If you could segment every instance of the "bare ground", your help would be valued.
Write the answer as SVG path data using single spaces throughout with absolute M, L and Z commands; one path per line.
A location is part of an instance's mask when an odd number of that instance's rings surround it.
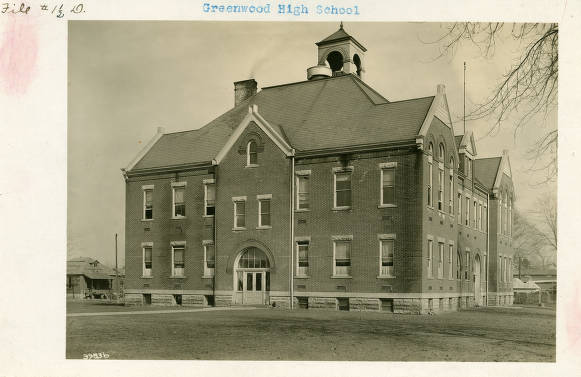
M 555 311 L 549 308 L 485 308 L 429 316 L 405 315 L 365 312 L 346 312 L 303 310 L 288 311 L 268 309 L 245 311 L 180 312 L 161 314 L 133 315 L 129 314 L 103 317 L 67 317 L 67 358 L 82 358 L 85 353 L 105 352 L 113 359 L 299 360 L 426 361 L 518 361 L 555 362 Z M 127 308 L 119 306 L 74 303 L 66 307 L 69 312 L 148 310 L 168 309 L 164 307 Z

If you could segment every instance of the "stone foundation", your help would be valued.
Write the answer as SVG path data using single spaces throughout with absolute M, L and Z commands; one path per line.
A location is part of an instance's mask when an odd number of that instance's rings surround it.
M 381 307 L 381 302 L 379 299 L 357 298 L 350 298 L 349 301 L 350 311 L 379 311 Z
M 128 306 L 135 306 L 142 305 L 144 304 L 143 295 L 141 294 L 125 294 L 124 297 L 124 304 Z
M 185 306 L 193 306 L 200 307 L 207 306 L 208 304 L 205 296 L 203 295 L 182 295 L 182 305 Z
M 152 305 L 161 306 L 173 306 L 177 305 L 174 296 L 171 294 L 152 294 L 151 297 L 151 303 Z
M 402 299 L 394 299 L 393 308 L 394 306 L 394 313 L 405 314 L 421 314 L 422 310 L 422 306 L 421 299 L 417 298 L 404 298 Z
M 224 307 L 231 306 L 232 304 L 232 295 L 223 295 L 219 296 L 215 296 L 215 306 L 218 307 Z
M 278 309 L 290 309 L 290 301 L 289 297 L 281 296 L 271 296 L 270 299 L 270 305 L 275 308 Z M 294 301 L 294 306 L 298 305 L 298 301 L 295 296 Z
M 309 309 L 316 309 L 333 310 L 337 310 L 337 302 L 336 298 L 332 297 L 331 298 L 327 297 L 309 297 L 308 299 L 308 303 Z

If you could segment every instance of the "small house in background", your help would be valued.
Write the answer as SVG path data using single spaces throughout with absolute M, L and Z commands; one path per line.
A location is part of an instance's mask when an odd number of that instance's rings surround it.
M 515 293 L 520 292 L 528 293 L 540 291 L 540 287 L 532 281 L 530 281 L 524 282 L 517 278 L 513 278 L 513 289 Z
M 79 257 L 67 261 L 67 297 L 76 298 L 102 298 L 109 297 L 114 291 L 115 270 L 105 265 L 101 264 L 98 260 L 88 257 Z

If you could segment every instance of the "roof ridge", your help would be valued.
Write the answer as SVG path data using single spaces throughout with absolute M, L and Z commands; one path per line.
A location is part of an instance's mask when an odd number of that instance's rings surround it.
M 363 81 L 360 77 L 352 73 L 349 75 L 352 76 L 358 83 L 362 84 L 367 88 L 373 92 L 384 100 L 388 103 L 391 102 L 386 98 L 380 93 L 374 89 L 368 84 Z M 367 93 L 365 93 L 368 97 Z
M 295 85 L 303 83 L 314 83 L 328 80 L 335 79 L 343 78 L 351 76 L 350 74 L 343 74 L 345 75 L 332 76 L 315 80 L 306 80 L 290 83 L 275 85 L 270 86 L 266 87 L 262 87 L 261 90 L 262 91 L 269 89 L 287 86 Z
M 172 132 L 164 133 L 163 136 L 170 135 L 172 135 L 180 133 L 184 133 L 189 132 L 202 130 L 200 129 L 204 127 L 203 125 L 202 127 L 195 129 L 185 130 Z
M 377 106 L 384 105 L 393 104 L 403 102 L 419 100 L 423 99 L 432 98 L 432 99 L 436 97 L 433 95 L 431 96 L 427 96 L 423 97 L 413 98 L 396 101 L 389 102 L 380 104 L 377 104 Z

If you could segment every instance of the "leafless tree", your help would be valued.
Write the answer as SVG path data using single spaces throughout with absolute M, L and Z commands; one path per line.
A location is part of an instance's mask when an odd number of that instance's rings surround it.
M 515 251 L 515 262 L 521 258 L 528 260 L 530 262 L 538 261 L 543 265 L 547 259 L 544 253 L 546 242 L 540 231 L 530 222 L 526 219 L 516 210 L 513 215 L 512 238 L 512 246 Z M 518 267 L 516 264 L 514 268 Z
M 557 201 L 555 195 L 547 192 L 537 199 L 537 209 L 534 213 L 536 214 L 539 221 L 539 232 L 546 245 L 550 247 L 553 251 L 557 251 L 557 238 L 558 234 L 557 229 Z
M 503 23 L 478 23 L 466 22 L 450 24 L 445 33 L 436 41 L 440 46 L 440 57 L 452 53 L 464 42 L 468 42 L 476 46 L 484 57 L 490 57 L 494 55 L 497 42 L 507 37 L 519 42 L 523 49 L 519 60 L 509 67 L 488 98 L 476 106 L 467 116 L 468 120 L 486 118 L 494 120 L 490 133 L 499 128 L 509 116 L 516 114 L 515 136 L 520 129 L 532 123 L 533 118 L 540 118 L 544 122 L 557 105 L 558 91 L 558 23 L 529 23 L 508 25 Z M 557 130 L 551 130 L 539 140 L 529 152 L 529 157 L 533 162 L 532 168 L 536 170 L 543 169 L 547 171 L 547 181 L 557 177 Z

